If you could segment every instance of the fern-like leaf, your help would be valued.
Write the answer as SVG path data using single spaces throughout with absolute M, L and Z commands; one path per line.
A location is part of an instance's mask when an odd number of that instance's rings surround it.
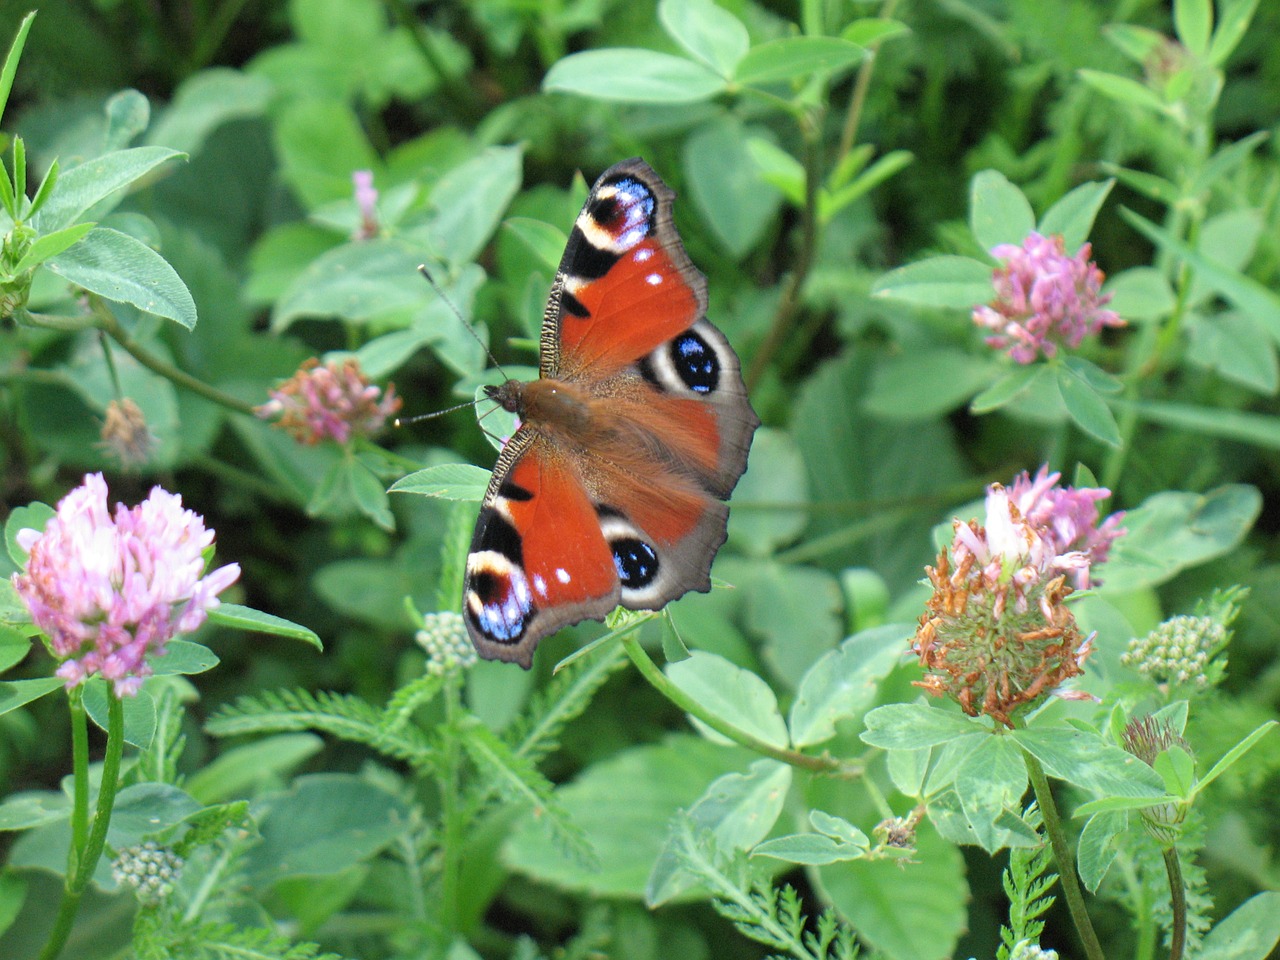
M 240 927 L 230 924 L 219 923 L 198 925 L 171 932 L 169 942 L 158 948 L 166 952 L 157 954 L 153 952 L 159 945 L 153 941 L 148 943 L 149 956 L 181 957 L 185 960 L 345 960 L 338 954 L 322 952 L 317 944 L 305 942 L 295 943 L 269 929 Z
M 1058 880 L 1058 875 L 1049 870 L 1053 863 L 1051 849 L 1046 841 L 1035 847 L 1015 847 L 1010 850 L 1009 863 L 1002 876 L 1002 885 L 1009 900 L 1009 924 L 1001 927 L 1002 944 L 997 953 L 997 960 L 1009 960 L 1016 945 L 1022 941 L 1037 942 L 1045 924 L 1041 917 L 1052 906 L 1056 898 L 1047 894 Z M 1025 811 L 1024 820 L 1038 831 L 1043 823 L 1037 805 L 1033 803 Z

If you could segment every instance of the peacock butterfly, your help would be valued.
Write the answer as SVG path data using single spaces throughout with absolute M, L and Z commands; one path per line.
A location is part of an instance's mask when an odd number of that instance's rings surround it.
M 530 666 L 537 642 L 561 627 L 586 619 L 601 619 L 619 604 L 629 609 L 656 610 L 690 590 L 709 591 L 711 561 L 726 538 L 727 500 L 744 470 L 758 418 L 750 405 L 736 354 L 720 331 L 706 319 L 706 278 L 691 264 L 672 221 L 673 192 L 642 159 L 617 163 L 597 179 L 571 233 L 549 295 L 540 336 L 540 379 L 485 387 L 486 395 L 519 416 L 519 427 L 501 450 L 480 510 L 466 566 L 463 607 L 470 636 L 480 656 Z

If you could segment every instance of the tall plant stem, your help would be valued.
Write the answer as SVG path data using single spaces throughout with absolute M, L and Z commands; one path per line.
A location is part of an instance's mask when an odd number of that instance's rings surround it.
M 1184 880 L 1176 847 L 1172 846 L 1164 850 L 1163 855 L 1171 892 L 1171 902 L 1172 924 L 1169 960 L 1182 960 L 1185 948 L 1187 912 Z
M 117 790 L 124 738 L 123 703 L 113 690 L 108 692 L 108 737 L 96 809 L 91 829 L 82 845 L 77 845 L 76 831 L 73 823 L 73 848 L 62 900 L 49 938 L 39 956 L 39 960 L 53 960 L 61 953 L 69 937 L 82 896 L 92 878 L 104 848 Z M 83 802 L 87 807 L 87 749 L 77 749 L 75 742 L 76 711 L 78 710 L 83 724 L 83 705 L 78 697 L 72 697 L 74 779 L 77 793 L 72 810 L 78 810 Z M 82 801 L 81 789 L 86 795 Z
M 1055 859 L 1062 888 L 1071 917 L 1083 944 L 1087 960 L 1106 960 L 1086 909 L 1082 890 L 1079 884 L 1074 862 L 1048 780 L 1038 760 L 1023 748 L 1023 756 Z
M 850 151 L 855 141 L 872 75 L 880 42 L 876 41 L 869 45 L 867 55 L 859 67 L 855 80 L 844 122 L 835 167 L 839 164 Z M 891 19 L 900 0 L 885 0 L 879 14 L 881 19 Z

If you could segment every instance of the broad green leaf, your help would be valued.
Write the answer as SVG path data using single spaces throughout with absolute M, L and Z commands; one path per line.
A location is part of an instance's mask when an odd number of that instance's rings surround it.
M 795 539 L 807 525 L 809 517 L 804 508 L 809 492 L 804 464 L 795 443 L 788 434 L 775 428 L 764 427 L 757 430 L 752 446 L 747 469 L 735 490 L 728 531 L 729 538 L 747 554 L 756 557 L 766 557 Z
M 123 196 L 116 196 L 114 202 L 105 205 L 103 201 L 142 178 L 165 162 L 186 155 L 167 147 L 147 146 L 116 151 L 61 171 L 56 186 L 35 218 L 35 226 L 43 233 L 51 233 L 71 225 L 92 208 L 95 218 L 101 219 Z
M 219 664 L 220 660 L 212 650 L 200 643 L 175 639 L 166 644 L 166 652 L 164 656 L 152 659 L 150 663 L 155 675 L 192 675 L 206 672 Z
M 425 235 L 432 251 L 450 264 L 461 265 L 474 260 L 492 236 L 508 206 L 520 188 L 523 146 L 487 147 L 480 155 L 455 167 L 438 180 L 431 190 L 428 200 L 430 215 Z
M 1112 395 L 1121 393 L 1124 386 L 1122 381 L 1083 357 L 1069 355 L 1062 357 L 1062 365 L 1083 382 L 1092 390 L 1100 394 Z
M 358 459 L 348 461 L 350 465 L 348 480 L 351 496 L 360 513 L 372 520 L 377 526 L 388 532 L 394 531 L 395 525 L 391 512 L 387 491 L 382 480 L 364 463 Z
M 526 217 L 510 217 L 503 221 L 502 228 L 520 239 L 523 244 L 534 253 L 540 262 L 548 271 L 553 272 L 557 269 L 567 243 L 567 237 L 563 230 L 547 222 Z M 540 291 L 540 299 L 545 299 L 545 291 Z
M 1115 844 L 1115 839 L 1124 833 L 1128 825 L 1128 816 L 1121 812 L 1106 812 L 1091 816 L 1082 829 L 1077 850 L 1077 863 L 1080 876 L 1089 892 L 1096 892 L 1119 852 Z
M 1168 42 L 1164 34 L 1152 29 L 1123 23 L 1111 23 L 1104 28 L 1102 34 L 1105 39 L 1135 64 L 1141 66 L 1146 64 L 1155 51 Z
M 716 655 L 694 650 L 688 659 L 667 665 L 665 671 L 670 680 L 712 714 L 739 729 L 775 747 L 785 748 L 789 745 L 786 725 L 779 711 L 775 694 L 760 677 Z M 731 740 L 695 721 L 695 725 L 713 742 L 728 744 Z
M 866 729 L 860 738 L 869 745 L 889 750 L 907 749 L 911 750 L 934 746 L 972 735 L 986 730 L 980 722 L 943 708 L 922 703 L 899 703 L 879 707 L 865 716 Z
M 280 159 L 280 173 L 306 209 L 313 210 L 328 202 L 351 198 L 353 193 L 352 171 L 364 169 L 376 169 L 378 158 L 352 108 L 345 103 L 321 97 L 311 97 L 285 102 L 272 127 L 276 151 Z
M 1239 208 L 1209 218 L 1201 226 L 1196 242 L 1196 250 L 1219 266 L 1229 271 L 1243 271 L 1252 258 L 1264 225 L 1259 211 Z M 1212 291 L 1204 275 L 1196 273 L 1186 301 L 1195 306 L 1206 299 Z
M 1115 183 L 1114 178 L 1105 181 L 1085 183 L 1075 188 L 1053 204 L 1040 220 L 1036 230 L 1043 236 L 1062 235 L 1066 252 L 1070 255 L 1075 253 L 1088 238 L 1097 214 Z
M 289 790 L 265 799 L 265 811 L 260 823 L 262 842 L 248 850 L 244 868 L 261 889 L 285 877 L 329 875 L 373 857 L 407 829 L 412 816 L 402 799 L 379 785 L 352 774 L 316 774 L 296 779 Z
M 1280 449 L 1280 423 L 1273 415 L 1168 402 L 1147 401 L 1133 404 L 1142 419 L 1195 433 L 1241 441 L 1269 449 Z
M 145 685 L 136 695 L 122 698 L 124 725 L 124 738 L 126 742 L 143 750 L 148 749 L 155 735 L 157 720 L 156 703 Z M 95 675 L 85 683 L 83 690 L 83 702 L 89 718 L 103 731 L 107 731 L 109 726 L 108 695 L 109 682 Z
M 837 189 L 820 191 L 818 198 L 819 221 L 824 224 L 830 221 L 833 217 L 850 204 L 913 163 L 915 158 L 913 154 L 904 150 L 894 150 L 880 157 L 850 183 Z
M 44 267 L 69 282 L 110 300 L 129 304 L 151 314 L 173 320 L 189 330 L 195 327 L 197 320 L 196 306 L 188 289 L 176 272 L 158 253 L 134 238 L 111 228 L 96 227 L 72 247 L 45 262 Z
M 1263 129 L 1224 146 L 1215 153 L 1200 169 L 1197 173 L 1189 194 L 1193 196 L 1197 196 L 1217 185 L 1218 182 L 1237 170 L 1271 134 Z
M 753 136 L 747 140 L 747 150 L 764 180 L 780 191 L 789 202 L 796 206 L 803 206 L 805 202 L 805 186 L 806 176 L 803 165 L 791 154 L 763 136 Z
M 871 292 L 873 296 L 899 300 L 931 307 L 952 307 L 967 310 L 991 300 L 995 295 L 992 283 L 993 267 L 975 259 L 957 256 L 940 256 L 918 261 L 885 273 L 872 285 Z
M 57 822 L 68 818 L 71 806 L 69 796 L 59 791 L 27 791 L 10 794 L 0 805 L 0 831 L 16 831 L 30 829 L 44 824 Z
M 26 14 L 19 25 L 0 71 L 0 118 L 3 115 L 25 44 L 37 11 L 33 11 Z
M 401 478 L 390 487 L 388 492 L 412 493 L 449 500 L 477 502 L 482 499 L 488 487 L 491 472 L 469 464 L 442 464 L 423 469 Z
M 1207 59 L 1212 66 L 1221 67 L 1226 61 L 1246 32 L 1258 4 L 1258 0 L 1228 0 L 1220 5 L 1218 26 L 1213 35 Z
M 1115 177 L 1118 181 L 1139 193 L 1163 205 L 1170 206 L 1181 202 L 1182 191 L 1168 179 L 1142 171 L 1129 169 L 1107 162 L 1098 164 L 1102 170 Z
M 0 673 L 6 671 L 26 658 L 33 645 L 32 637 L 22 630 L 0 623 Z
M 983 250 L 991 255 L 996 246 L 1006 244 L 1021 246 L 1027 237 L 1035 228 L 1035 218 L 1030 204 L 1021 190 L 997 170 L 984 170 L 972 179 L 970 190 L 970 225 L 974 238 Z
M 257 788 L 264 787 L 293 770 L 324 747 L 323 739 L 313 733 L 285 733 L 266 737 L 224 751 L 187 779 L 186 788 L 200 803 L 209 804 L 254 794 Z
M 687 813 L 695 825 L 712 831 L 720 848 L 730 851 L 747 850 L 757 845 L 772 829 L 782 811 L 792 779 L 792 767 L 772 759 L 760 759 L 753 763 L 746 774 L 726 773 L 713 782 Z M 656 860 L 646 884 L 645 903 L 651 908 L 672 900 L 697 882 L 683 867 L 676 844 L 680 842 L 678 835 L 671 834 Z
M 864 402 L 868 412 L 880 418 L 901 423 L 909 423 L 941 416 L 961 406 L 973 395 L 996 379 L 1001 368 L 994 360 L 956 349 L 942 348 L 924 349 L 888 358 L 878 367 Z
M 1118 274 L 1108 280 L 1103 290 L 1112 296 L 1112 300 L 1106 305 L 1126 321 L 1146 321 L 1159 319 L 1169 315 L 1176 305 L 1175 296 L 1168 280 L 1162 272 L 1152 267 L 1135 267 Z
M 1076 72 L 1086 84 L 1105 96 L 1119 103 L 1144 109 L 1166 115 L 1170 112 L 1168 105 L 1154 92 L 1147 87 L 1127 77 L 1089 69 L 1081 69 Z
M 1176 745 L 1172 745 L 1157 755 L 1151 767 L 1162 777 L 1168 794 L 1186 799 L 1190 799 L 1195 783 L 1195 762 L 1187 751 Z
M 1006 812 L 1018 813 L 1022 806 L 1022 798 L 1026 791 L 1028 777 L 1025 762 L 1017 746 L 1005 736 L 991 736 L 983 739 L 978 748 L 968 755 L 955 774 L 955 791 L 970 830 L 970 838 L 990 854 L 1007 844 L 1007 833 L 1000 822 Z
M 690 736 L 673 736 L 659 744 L 625 749 L 587 767 L 574 781 L 555 790 L 561 805 L 586 834 L 600 860 L 600 870 L 590 873 L 556 846 L 532 814 L 526 815 L 502 850 L 509 868 L 557 888 L 599 896 L 640 899 L 668 834 L 672 817 L 681 809 L 688 809 L 718 776 L 742 767 L 746 754 Z
M 782 199 L 781 193 L 768 183 L 753 160 L 746 129 L 737 118 L 727 115 L 702 126 L 686 140 L 682 156 L 686 178 L 692 198 L 720 245 L 736 259 L 744 257 L 775 222 Z
M 0 714 L 7 713 L 62 687 L 65 683 L 61 678 L 49 677 L 28 680 L 8 681 L 0 681 Z
M 1280 892 L 1265 891 L 1249 899 L 1217 924 L 1204 938 L 1196 954 L 1197 960 L 1267 960 L 1280 940 Z
M 1161 778 L 1144 762 L 1098 736 L 1073 728 L 1055 727 L 1018 730 L 1008 734 L 1040 761 L 1049 775 L 1073 784 L 1088 792 L 1106 797 L 1159 797 L 1165 794 Z
M 71 247 L 92 230 L 97 225 L 92 222 L 81 223 L 38 237 L 27 250 L 13 269 L 13 274 L 20 274 L 39 265 Z
M 839 73 L 851 68 L 861 62 L 865 53 L 863 48 L 846 40 L 831 37 L 798 36 L 772 40 L 753 47 L 739 63 L 733 78 L 736 83 L 744 85 L 761 85 L 805 78 L 818 74 Z
M 566 92 L 604 101 L 646 103 L 690 103 L 708 100 L 722 92 L 726 86 L 724 79 L 702 64 L 668 54 L 643 49 L 613 48 L 575 53 L 555 63 L 544 77 L 543 89 L 548 92 Z
M 836 647 L 843 635 L 842 599 L 838 579 L 827 570 L 798 564 L 768 561 L 749 563 L 746 570 L 726 564 L 721 568 L 743 592 L 747 607 L 746 622 L 750 629 L 764 638 L 763 657 L 776 677 L 793 689 L 812 664 L 821 656 Z
M 750 42 L 746 27 L 736 16 L 710 0 L 661 0 L 658 6 L 658 16 L 664 28 L 687 52 L 726 79 L 732 76 L 736 67 L 748 50 Z
M 209 622 L 225 627 L 300 640 L 322 650 L 323 646 L 317 634 L 311 630 L 280 617 L 237 604 L 223 602 L 209 613 Z
M 358 361 L 361 371 L 371 380 L 380 380 L 389 376 L 419 350 L 432 343 L 435 338 L 431 333 L 416 325 L 410 329 L 398 330 L 376 337 L 362 345 L 352 356 Z
M 379 238 L 363 242 L 345 244 L 323 254 L 309 265 L 280 298 L 272 312 L 271 329 L 280 333 L 301 317 L 338 317 L 355 323 L 368 323 L 399 317 L 407 318 L 413 309 L 422 305 L 433 294 L 416 269 L 423 255 L 420 248 L 400 240 Z
M 269 104 L 272 94 L 272 85 L 265 77 L 241 70 L 217 67 L 200 71 L 187 77 L 178 87 L 171 102 L 163 111 L 147 135 L 148 143 L 166 145 L 195 154 L 202 148 L 210 134 L 224 123 L 238 119 L 261 116 Z
M 1273 395 L 1280 387 L 1280 365 L 1277 361 L 1276 344 L 1263 327 L 1250 317 L 1237 311 L 1227 311 L 1211 316 L 1198 318 L 1189 326 L 1190 348 L 1187 359 L 1196 365 L 1217 371 L 1221 376 L 1262 394 Z
M 1213 25 L 1213 11 L 1212 0 L 1174 0 L 1173 7 L 1175 30 L 1178 38 L 1194 57 L 1202 58 L 1207 54 Z
M 1137 229 L 1164 251 L 1177 257 L 1189 264 L 1206 284 L 1238 308 L 1263 324 L 1272 338 L 1280 342 L 1280 297 L 1266 287 L 1249 277 L 1224 267 L 1215 261 L 1192 249 L 1169 233 L 1145 218 L 1127 209 L 1121 209 L 1121 215 Z
M 154 782 L 146 782 L 128 785 L 118 793 L 112 812 L 108 840 L 116 849 L 139 844 L 144 840 L 186 820 L 199 811 L 200 806 L 189 794 L 173 785 Z
M 818 866 L 864 858 L 868 851 L 867 847 L 839 841 L 820 833 L 807 833 L 779 837 L 765 841 L 756 846 L 751 852 L 752 857 L 768 857 L 799 865 Z
M 28 216 L 34 216 L 45 204 L 56 186 L 60 173 L 60 162 L 55 158 L 51 163 L 32 200 Z M 3 176 L 0 180 L 5 180 Z
M 150 122 L 150 104 L 147 98 L 135 89 L 124 89 L 110 96 L 104 105 L 104 111 L 106 118 L 106 126 L 103 137 L 104 145 L 107 150 L 116 151 L 123 149 L 147 128 Z
M 4 528 L 7 552 L 16 567 L 24 569 L 28 558 L 27 552 L 19 546 L 16 539 L 19 531 L 23 529 L 31 529 L 43 531 L 49 519 L 55 515 L 54 509 L 43 503 L 36 501 L 27 505 L 13 508 L 6 518 Z
M 1018 365 L 1006 373 L 988 388 L 977 395 L 970 404 L 970 412 L 976 414 L 988 413 L 1000 408 L 1013 401 L 1032 388 L 1036 381 L 1044 381 L 1054 376 L 1052 372 L 1046 365 Z
M 805 674 L 800 683 L 790 714 L 790 733 L 793 744 L 801 748 L 824 742 L 836 734 L 836 721 L 854 719 L 870 706 L 874 700 L 879 682 L 903 659 L 913 628 L 900 624 L 889 624 L 868 630 L 849 638 L 837 649 L 824 654 Z
M 1104 443 L 1119 448 L 1121 441 L 1118 425 L 1106 402 L 1092 386 L 1063 363 L 1056 368 L 1058 388 L 1064 405 L 1071 418 L 1081 430 Z

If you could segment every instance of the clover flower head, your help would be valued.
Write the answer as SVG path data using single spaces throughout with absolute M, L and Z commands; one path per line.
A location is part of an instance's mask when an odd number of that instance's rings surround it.
M 327 438 L 345 444 L 354 436 L 369 436 L 381 429 L 387 418 L 400 409 L 401 401 L 395 394 L 394 385 L 388 385 L 386 392 L 367 380 L 355 359 L 331 360 L 322 365 L 315 357 L 303 363 L 295 375 L 270 393 L 270 401 L 254 409 L 261 419 L 278 418 L 274 425 L 290 432 L 298 442 L 310 445 Z
M 448 611 L 423 615 L 423 626 L 415 635 L 415 641 L 427 655 L 426 672 L 434 676 L 442 676 L 463 671 L 477 662 L 477 654 L 469 638 L 463 617 L 455 611 Z
M 955 520 L 953 542 L 925 572 L 934 589 L 912 645 L 927 673 L 917 684 L 934 696 L 952 696 L 969 715 L 985 714 L 1009 726 L 1016 711 L 1050 693 L 1064 699 L 1085 699 L 1089 695 L 1061 688 L 1065 681 L 1080 674 L 1092 648 L 1092 636 L 1083 636 L 1064 600 L 1078 586 L 1087 586 L 1095 554 L 1081 545 L 1107 546 L 1121 531 L 1113 524 L 1114 536 L 1098 539 L 1095 492 L 1057 488 L 1057 476 L 1042 469 L 1034 482 L 1024 473 L 1009 490 L 997 483 L 988 487 L 984 522 Z
M 373 184 L 373 173 L 369 170 L 354 170 L 352 174 L 355 202 L 362 221 L 353 236 L 353 240 L 367 240 L 376 237 L 380 230 L 376 205 L 379 193 Z
M 992 249 L 992 255 L 1004 263 L 993 272 L 995 298 L 988 304 L 974 307 L 972 318 L 976 325 L 994 332 L 985 341 L 996 349 L 1005 350 L 1016 363 L 1031 364 L 1038 356 L 1053 357 L 1061 345 L 1076 349 L 1087 335 L 1095 335 L 1105 326 L 1121 326 L 1125 322 L 1113 311 L 1104 309 L 1112 295 L 1100 293 L 1104 274 L 1089 257 L 1092 249 L 1086 242 L 1074 256 L 1067 256 L 1061 235 L 1045 236 L 1032 232 L 1021 246 L 1002 244 Z
M 198 514 L 182 508 L 181 497 L 156 486 L 144 502 L 130 509 L 118 503 L 113 517 L 107 509 L 107 486 L 101 474 L 92 474 L 63 498 L 42 532 L 25 528 L 17 534 L 18 544 L 30 554 L 25 571 L 12 579 L 36 626 L 45 634 L 55 657 L 62 661 L 56 672 L 71 688 L 98 674 L 112 682 L 117 696 L 134 696 L 152 670 L 145 657 L 162 654 L 173 635 L 195 630 L 219 604 L 217 595 L 239 578 L 239 565 L 230 564 L 204 574 L 204 551 L 215 539 Z
M 144 903 L 153 904 L 167 897 L 180 877 L 185 864 L 184 859 L 172 851 L 152 841 L 146 841 L 140 845 L 132 846 L 121 850 L 113 863 L 112 875 L 117 884 L 130 886 L 134 889 L 137 899 Z

